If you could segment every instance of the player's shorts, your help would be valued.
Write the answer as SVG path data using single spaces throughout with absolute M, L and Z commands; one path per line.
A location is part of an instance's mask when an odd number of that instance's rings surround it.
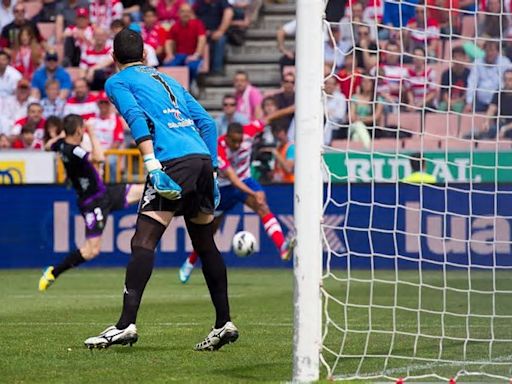
M 85 226 L 86 238 L 89 238 L 101 236 L 106 225 L 107 219 L 110 212 L 123 209 L 127 207 L 127 202 L 126 198 L 131 185 L 120 184 L 118 185 L 107 186 L 105 193 L 93 199 L 86 199 L 79 204 L 80 210 L 85 222 Z
M 169 200 L 159 195 L 150 183 L 149 178 L 147 178 L 143 195 L 139 205 L 139 212 L 163 211 L 174 212 L 174 216 L 184 216 L 188 218 L 194 218 L 201 212 L 207 214 L 213 214 L 214 210 L 214 203 L 213 190 L 214 186 L 213 169 L 210 156 L 202 155 L 190 155 L 162 163 L 164 172 L 172 178 L 182 189 L 181 198 L 176 200 Z
M 234 208 L 238 203 L 245 203 L 249 195 L 237 188 L 232 185 L 228 185 L 226 186 L 220 187 L 221 200 L 219 205 L 215 212 L 215 216 L 219 216 L 225 212 L 230 210 Z M 242 180 L 248 187 L 254 191 L 258 192 L 263 190 L 262 186 L 255 180 L 250 177 Z

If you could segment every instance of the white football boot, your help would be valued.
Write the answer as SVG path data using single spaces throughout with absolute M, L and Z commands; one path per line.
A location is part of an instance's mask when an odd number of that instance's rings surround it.
M 226 344 L 233 343 L 238 339 L 239 335 L 238 329 L 236 327 L 233 323 L 229 321 L 221 328 L 217 329 L 213 328 L 206 338 L 201 342 L 195 345 L 195 351 L 214 351 L 219 349 Z
M 86 339 L 84 343 L 89 349 L 98 348 L 106 348 L 111 345 L 118 344 L 125 345 L 129 344 L 130 346 L 134 344 L 138 339 L 137 330 L 135 324 L 131 324 L 126 328 L 121 330 L 116 328 L 115 326 L 111 326 L 104 330 L 100 335 Z

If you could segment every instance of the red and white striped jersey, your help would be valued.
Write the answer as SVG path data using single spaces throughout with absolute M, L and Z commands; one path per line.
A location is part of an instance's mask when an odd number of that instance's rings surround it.
M 435 71 L 431 68 L 418 72 L 417 72 L 412 68 L 408 69 L 409 77 L 405 83 L 408 90 L 412 91 L 415 101 L 422 101 L 426 95 L 435 90 L 435 81 L 436 83 Z
M 44 144 L 44 130 L 45 120 L 43 117 L 37 124 L 35 128 L 34 137 L 34 141 L 31 147 L 37 149 L 43 148 Z M 28 117 L 24 117 L 16 121 L 11 131 L 11 135 L 20 135 L 23 127 L 25 125 L 28 123 Z M 16 147 L 19 148 L 21 147 Z
M 85 100 L 80 101 L 74 96 L 68 99 L 64 108 L 64 115 L 72 114 L 76 114 L 81 116 L 85 120 L 95 117 L 99 112 L 97 104 L 97 97 L 89 93 Z
M 389 91 L 392 96 L 398 97 L 404 80 L 408 78 L 409 74 L 407 68 L 399 65 L 394 65 L 382 64 L 380 67 L 379 79 L 381 79 L 384 84 Z M 376 75 L 376 68 L 372 69 L 372 75 Z
M 65 28 L 64 35 L 69 35 L 73 37 L 75 41 L 75 45 L 80 47 L 81 52 L 85 52 L 89 46 L 89 45 L 93 40 L 94 29 L 92 25 L 88 25 L 85 29 L 81 30 L 75 25 L 72 25 Z
M 427 26 L 421 29 L 417 25 L 416 18 L 411 18 L 406 26 L 411 29 L 410 35 L 412 40 L 419 42 L 429 42 L 440 38 L 440 28 L 439 24 L 436 19 L 431 18 L 427 18 Z
M 91 0 L 89 5 L 90 17 L 91 24 L 98 26 L 106 30 L 110 30 L 110 25 L 112 21 L 117 19 L 121 19 L 123 14 L 123 6 L 121 0 Z
M 111 60 L 112 41 L 108 40 L 103 48 L 99 50 L 94 49 L 94 47 L 90 46 L 81 54 L 80 63 L 80 68 L 87 69 L 92 67 L 100 63 Z
M 103 149 L 107 149 L 111 148 L 114 142 L 123 142 L 124 138 L 124 133 L 123 124 L 121 118 L 115 113 L 111 113 L 108 117 L 103 119 L 98 115 L 88 120 L 88 124 L 93 128 L 97 138 L 100 144 Z
M 226 186 L 232 183 L 223 174 L 224 171 L 230 167 L 234 169 L 238 177 L 242 180 L 249 178 L 251 175 L 250 168 L 250 164 L 253 141 L 255 136 L 264 131 L 264 125 L 258 121 L 253 121 L 243 127 L 243 139 L 239 149 L 233 152 L 228 146 L 226 140 L 226 134 L 219 137 L 218 142 L 219 176 L 219 186 Z

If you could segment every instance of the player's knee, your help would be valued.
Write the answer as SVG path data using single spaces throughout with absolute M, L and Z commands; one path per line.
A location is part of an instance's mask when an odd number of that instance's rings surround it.
M 269 214 L 270 212 L 270 210 L 267 204 L 265 203 L 259 207 L 257 211 L 257 214 L 261 217 L 263 217 Z
M 136 248 L 142 248 L 153 251 L 156 247 L 166 228 L 166 226 L 154 219 L 146 215 L 139 215 L 136 225 L 135 233 L 131 241 L 131 247 L 132 251 Z

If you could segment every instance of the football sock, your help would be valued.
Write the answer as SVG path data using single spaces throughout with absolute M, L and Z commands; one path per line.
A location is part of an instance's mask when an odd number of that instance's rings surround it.
M 62 273 L 69 269 L 76 267 L 86 261 L 82 256 L 80 250 L 76 249 L 68 254 L 68 255 L 61 263 L 56 266 L 52 272 L 55 278 L 56 278 Z
M 194 248 L 201 260 L 203 274 L 209 290 L 210 294 L 216 313 L 216 317 L 215 328 L 221 328 L 226 322 L 230 321 L 230 314 L 227 287 L 227 273 L 224 261 L 214 241 L 214 228 L 213 223 L 207 224 L 195 224 L 186 219 L 187 229 Z
M 124 329 L 136 321 L 137 314 L 145 287 L 151 276 L 153 268 L 155 256 L 155 249 L 166 228 L 163 224 L 145 215 L 139 215 L 137 220 L 135 233 L 131 242 L 132 254 L 126 270 L 122 312 L 119 320 L 115 327 L 119 329 Z
M 188 259 L 189 263 L 193 265 L 197 262 L 198 256 L 197 252 L 195 250 L 189 255 Z
M 281 251 L 282 246 L 285 240 L 283 232 L 281 226 L 274 215 L 270 212 L 261 219 L 263 223 L 265 230 L 267 234 L 271 239 L 279 251 Z

